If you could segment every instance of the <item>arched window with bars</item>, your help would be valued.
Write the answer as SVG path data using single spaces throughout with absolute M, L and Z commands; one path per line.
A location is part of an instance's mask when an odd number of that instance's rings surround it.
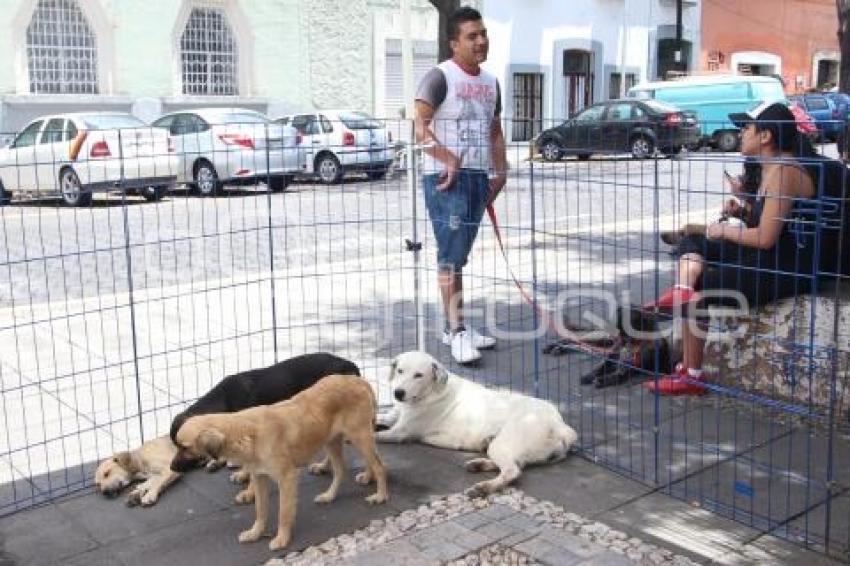
M 39 0 L 26 31 L 26 46 L 29 92 L 36 94 L 94 94 L 99 93 L 97 39 L 85 15 L 75 0 Z
M 181 35 L 182 89 L 183 94 L 196 95 L 239 95 L 238 80 L 238 54 L 236 42 L 225 12 L 217 8 L 197 7 L 192 9 L 185 27 Z

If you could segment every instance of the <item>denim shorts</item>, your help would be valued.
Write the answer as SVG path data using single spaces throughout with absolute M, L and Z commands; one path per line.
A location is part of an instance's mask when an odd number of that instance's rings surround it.
M 422 180 L 425 200 L 437 244 L 437 260 L 440 269 L 458 272 L 465 266 L 485 210 L 489 194 L 489 180 L 486 171 L 460 169 L 454 183 L 449 189 L 441 191 L 436 188 L 440 177 L 436 174 L 423 175 Z

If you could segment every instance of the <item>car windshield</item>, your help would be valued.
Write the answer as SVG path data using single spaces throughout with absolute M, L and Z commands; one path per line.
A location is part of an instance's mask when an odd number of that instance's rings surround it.
M 367 114 L 362 112 L 349 112 L 347 113 L 340 113 L 339 118 L 347 128 L 356 130 L 357 129 L 377 129 L 383 126 L 376 120 Z
M 265 124 L 271 122 L 266 117 L 258 113 L 251 113 L 243 112 L 241 113 L 237 113 L 215 114 L 203 117 L 209 122 L 215 124 Z
M 785 94 L 781 83 L 777 80 L 769 80 L 771 81 L 760 82 L 752 82 L 750 86 L 751 86 L 753 96 L 756 100 L 767 101 L 781 101 L 785 99 Z
M 81 118 L 88 128 L 98 130 L 109 129 L 132 128 L 144 128 L 148 126 L 145 123 L 131 115 L 117 114 L 106 114 L 102 115 L 86 115 Z
M 677 112 L 680 110 L 676 107 L 656 100 L 647 100 L 643 103 L 650 108 L 653 112 L 658 113 L 668 113 Z

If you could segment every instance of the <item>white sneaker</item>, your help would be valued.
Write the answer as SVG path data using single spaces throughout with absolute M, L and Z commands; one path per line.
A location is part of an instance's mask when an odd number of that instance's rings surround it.
M 468 328 L 466 331 L 471 337 L 473 345 L 478 349 L 486 349 L 493 348 L 497 341 L 492 337 L 481 334 L 474 329 Z M 451 345 L 452 341 L 453 335 L 450 331 L 444 331 L 442 339 L 443 344 L 447 346 Z
M 466 364 L 474 362 L 481 358 L 481 354 L 475 346 L 471 335 L 468 330 L 463 330 L 454 334 L 450 339 L 451 353 L 456 362 L 460 364 Z

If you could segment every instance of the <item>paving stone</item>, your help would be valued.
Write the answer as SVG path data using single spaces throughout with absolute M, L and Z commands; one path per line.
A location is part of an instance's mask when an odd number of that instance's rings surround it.
M 499 522 L 513 528 L 520 530 L 526 530 L 526 531 L 538 528 L 542 522 L 522 513 L 517 513 L 502 519 Z
M 580 562 L 580 566 L 633 566 L 634 562 L 625 556 L 613 552 L 605 551 L 607 552 L 602 552 L 588 559 L 585 559 Z
M 574 566 L 583 564 L 586 559 L 580 556 L 571 553 L 562 549 L 558 549 L 551 552 L 535 558 L 545 565 L 548 566 Z
M 562 548 L 539 536 L 533 538 L 525 541 L 515 546 L 516 550 L 536 559 L 541 559 L 545 556 L 550 555 L 554 555 L 564 550 Z
M 499 522 L 492 522 L 478 528 L 475 532 L 487 537 L 494 542 L 514 534 L 518 531 L 512 527 Z
M 455 518 L 455 520 L 467 529 L 476 530 L 482 526 L 492 523 L 495 519 L 479 511 L 475 512 L 469 513 Z
M 360 554 L 352 558 L 344 560 L 337 563 L 353 566 L 435 566 L 439 564 L 439 559 L 429 558 L 408 542 L 404 540 L 397 540 L 374 549 Z
M 517 514 L 515 510 L 505 505 L 499 504 L 494 504 L 478 512 L 482 515 L 490 518 L 494 520 L 502 520 L 509 516 Z
M 512 534 L 502 538 L 499 542 L 507 546 L 513 546 L 537 536 L 541 530 L 540 526 L 527 530 L 517 530 Z
M 598 554 L 604 547 L 572 534 L 563 530 L 547 526 L 542 528 L 539 537 L 552 544 L 579 556 L 589 558 Z
M 449 520 L 433 526 L 428 529 L 437 535 L 442 537 L 450 541 L 455 541 L 469 535 L 474 534 L 471 530 L 464 527 L 454 520 Z
M 431 527 L 407 536 L 403 539 L 419 549 L 437 546 L 451 541 L 446 539 L 442 534 Z
M 421 549 L 421 553 L 427 557 L 435 560 L 444 561 L 455 560 L 469 554 L 470 550 L 457 544 L 450 542 L 444 542 L 442 545 L 429 547 Z

